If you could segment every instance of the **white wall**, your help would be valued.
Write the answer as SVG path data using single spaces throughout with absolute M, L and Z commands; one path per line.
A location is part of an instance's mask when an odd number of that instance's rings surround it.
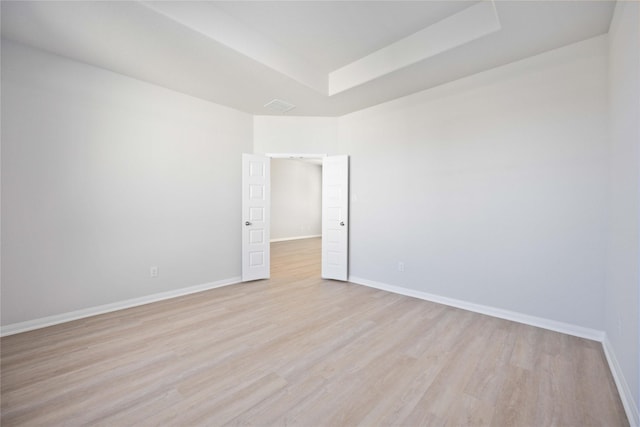
M 594 38 L 340 118 L 251 116 L 132 79 L 9 42 L 2 43 L 2 325 L 9 324 L 229 278 L 240 275 L 240 152 L 257 152 L 351 154 L 351 274 L 357 277 L 605 331 L 637 408 L 640 394 L 639 363 L 639 145 L 640 138 L 638 2 L 618 2 L 609 37 Z M 160 266 L 160 278 L 149 279 L 151 265 Z M 405 262 L 405 272 L 397 272 L 397 261 Z
M 116 74 L 9 42 L 2 41 L 2 326 L 10 324 L 240 276 L 240 199 L 241 153 L 252 151 L 252 116 Z M 159 278 L 149 278 L 149 266 L 159 266 Z
M 606 241 L 605 230 L 607 194 L 607 37 L 599 37 L 339 118 L 336 143 L 314 145 L 310 150 L 351 155 L 350 275 L 360 278 L 602 331 Z M 254 120 L 256 148 L 264 152 L 278 151 L 283 141 L 299 141 L 306 119 L 261 117 Z M 405 262 L 405 272 L 397 271 L 398 261 Z M 294 145 L 283 149 L 295 152 Z
M 611 145 L 610 160 L 611 178 L 609 208 L 609 243 L 605 306 L 605 331 L 635 403 L 635 422 L 639 423 L 636 412 L 640 406 L 639 351 L 639 328 L 640 278 L 638 269 L 640 260 L 639 240 L 640 202 L 639 170 L 640 160 L 640 7 L 638 2 L 622 2 L 618 1 L 609 33 L 610 53 L 609 81 L 610 85 L 610 127 Z
M 321 196 L 322 166 L 294 159 L 271 159 L 271 240 L 277 240 L 292 239 L 301 237 L 316 236 L 321 235 Z
M 338 144 L 337 127 L 338 119 L 333 117 L 261 116 L 254 116 L 254 153 L 261 153 L 330 154 L 340 152 L 340 148 Z

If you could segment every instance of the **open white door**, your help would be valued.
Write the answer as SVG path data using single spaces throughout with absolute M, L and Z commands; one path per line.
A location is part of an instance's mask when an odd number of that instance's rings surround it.
M 349 202 L 349 158 L 347 155 L 333 156 L 323 158 L 322 183 L 322 278 L 346 281 L 348 277 L 348 252 L 349 218 L 348 214 Z
M 270 278 L 270 159 L 264 156 L 248 154 L 243 154 L 242 177 L 242 281 Z

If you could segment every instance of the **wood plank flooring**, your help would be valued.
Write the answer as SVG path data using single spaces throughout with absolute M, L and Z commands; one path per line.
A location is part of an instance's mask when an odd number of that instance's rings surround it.
M 3 426 L 26 425 L 180 426 L 203 425 L 261 425 L 340 426 L 346 425 L 467 426 L 619 426 L 629 425 L 599 343 L 352 284 L 320 280 L 319 238 L 272 244 L 272 279 L 231 286 L 2 338 L 1 343 L 1 422 Z

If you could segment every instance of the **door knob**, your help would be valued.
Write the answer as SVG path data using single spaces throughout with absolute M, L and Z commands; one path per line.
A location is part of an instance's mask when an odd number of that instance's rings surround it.
M 253 224 L 252 223 L 248 221 L 246 221 L 245 224 L 245 226 L 249 226 Z
M 340 224 L 340 226 L 344 226 L 345 225 L 343 221 L 341 221 Z

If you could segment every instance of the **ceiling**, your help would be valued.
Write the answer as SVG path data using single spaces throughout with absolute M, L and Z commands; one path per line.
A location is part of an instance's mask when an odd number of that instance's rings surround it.
M 216 6 L 237 20 L 277 43 L 293 54 L 303 58 L 324 73 L 328 73 L 403 38 L 408 36 L 477 2 L 473 1 L 424 2 L 416 1 L 402 1 L 398 2 L 378 1 L 309 2 L 305 1 L 281 2 L 217 2 Z
M 91 1 L 1 1 L 2 37 L 256 115 L 281 114 L 263 107 L 275 97 L 295 105 L 286 115 L 339 116 L 608 32 L 615 4 L 611 1 L 449 1 L 189 1 L 125 1 L 113 2 Z

